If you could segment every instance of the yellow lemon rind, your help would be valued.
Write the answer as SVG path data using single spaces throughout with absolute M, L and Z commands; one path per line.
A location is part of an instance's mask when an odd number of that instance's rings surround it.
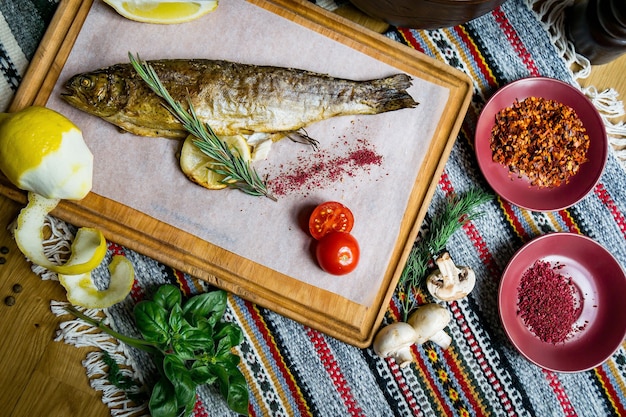
M 131 262 L 125 257 L 121 255 L 112 256 L 112 260 L 108 267 L 110 274 L 110 282 L 108 288 L 103 290 L 99 290 L 94 283 L 90 272 L 77 275 L 69 275 L 59 274 L 59 281 L 66 291 L 68 301 L 74 305 L 92 309 L 101 309 L 110 307 L 122 301 L 127 297 L 131 290 L 134 282 L 134 270 Z
M 90 190 L 92 184 L 93 156 L 84 140 L 80 129 L 62 114 L 42 106 L 31 106 L 14 113 L 0 113 L 0 171 L 18 188 L 52 198 L 79 200 L 85 197 Z
M 100 230 L 93 228 L 79 228 L 71 246 L 71 255 L 65 264 L 57 264 L 51 261 L 45 254 L 43 233 L 45 218 L 59 203 L 60 199 L 49 199 L 32 192 L 28 192 L 28 205 L 23 208 L 18 216 L 16 229 L 14 231 L 14 237 L 18 247 L 29 260 L 34 263 L 59 274 L 74 275 L 86 273 L 98 266 L 104 258 L 107 248 L 105 237 Z

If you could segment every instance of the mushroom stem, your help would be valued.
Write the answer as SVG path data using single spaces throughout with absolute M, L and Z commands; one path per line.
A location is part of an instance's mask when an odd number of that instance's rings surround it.
M 456 266 L 453 261 L 448 252 L 446 252 L 440 256 L 436 259 L 436 263 L 442 275 L 443 283 L 443 288 L 452 288 L 455 284 L 455 280 L 454 278 L 459 276 L 460 270 Z
M 441 348 L 446 349 L 450 346 L 452 340 L 451 337 L 444 331 L 442 330 L 432 335 L 429 340 L 441 347 Z
M 453 301 L 467 296 L 472 290 L 475 284 L 475 275 L 473 270 L 468 267 L 464 267 L 458 268 L 454 263 L 448 252 L 445 252 L 436 259 L 438 270 L 430 274 L 427 279 L 427 288 L 431 295 L 436 298 L 443 301 Z

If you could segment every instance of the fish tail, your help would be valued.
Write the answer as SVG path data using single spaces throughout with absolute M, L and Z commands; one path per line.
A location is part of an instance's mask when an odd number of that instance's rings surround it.
M 376 113 L 380 113 L 392 111 L 405 108 L 412 108 L 417 106 L 418 104 L 406 91 L 412 84 L 409 76 L 405 74 L 398 74 L 384 78 L 370 81 L 372 89 L 371 104 Z

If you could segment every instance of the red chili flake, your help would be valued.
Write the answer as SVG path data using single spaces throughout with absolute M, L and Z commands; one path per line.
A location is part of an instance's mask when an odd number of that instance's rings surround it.
M 556 187 L 569 181 L 579 170 L 581 164 L 587 161 L 586 156 L 590 141 L 585 128 L 573 108 L 556 101 L 535 97 L 529 97 L 520 102 L 516 100 L 512 106 L 500 110 L 496 116 L 496 120 L 491 132 L 490 145 L 492 152 L 492 160 L 508 167 L 510 172 L 528 178 L 531 184 L 540 187 Z
M 372 166 L 382 166 L 383 157 L 377 153 L 371 144 L 362 138 L 353 142 L 344 141 L 343 143 L 347 148 L 346 153 L 339 155 L 335 154 L 328 150 L 321 149 L 312 153 L 308 150 L 304 153 L 297 156 L 292 164 L 280 167 L 280 172 L 273 178 L 268 180 L 267 184 L 272 193 L 277 196 L 285 195 L 295 192 L 302 192 L 306 194 L 312 190 L 326 188 L 347 178 L 354 177 L 360 172 L 368 172 Z
M 564 342 L 573 332 L 582 330 L 586 325 L 575 329 L 574 325 L 582 311 L 582 306 L 577 299 L 575 289 L 571 282 L 571 278 L 564 276 L 557 271 L 563 267 L 562 263 L 552 266 L 549 262 L 539 260 L 523 273 L 518 290 L 518 313 L 527 327 L 541 340 L 545 342 L 555 344 Z

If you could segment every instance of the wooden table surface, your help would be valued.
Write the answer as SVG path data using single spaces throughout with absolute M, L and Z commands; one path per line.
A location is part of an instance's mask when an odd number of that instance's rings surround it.
M 100 401 L 100 394 L 90 387 L 82 363 L 88 350 L 53 341 L 59 321 L 50 311 L 50 300 L 64 300 L 64 289 L 57 282 L 43 281 L 31 271 L 30 266 L 18 249 L 7 230 L 8 224 L 14 220 L 21 206 L 0 195 L 0 248 L 8 248 L 8 254 L 0 255 L 0 278 L 0 318 L 0 409 L 4 417 L 30 417 L 35 416 L 60 417 L 75 416 L 90 417 L 109 416 L 108 408 Z M 591 76 L 587 79 L 578 81 L 584 86 L 593 85 L 600 90 L 612 87 L 617 90 L 622 101 L 626 96 L 626 55 L 610 63 L 593 68 Z M 7 297 L 13 297 L 15 303 L 11 306 L 6 304 Z M 15 293 L 14 288 L 17 283 L 22 290 Z

